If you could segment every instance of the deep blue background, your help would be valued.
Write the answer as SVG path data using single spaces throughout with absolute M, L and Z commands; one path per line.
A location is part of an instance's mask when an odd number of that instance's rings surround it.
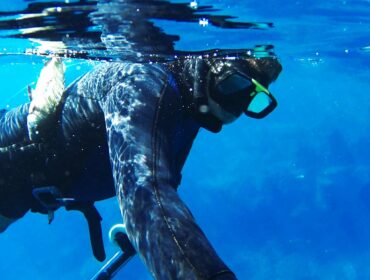
M 224 9 L 224 13 L 238 16 L 245 21 L 273 22 L 276 27 L 270 30 L 221 30 L 208 26 L 204 28 L 197 25 L 158 23 L 170 33 L 184 34 L 177 48 L 193 50 L 218 47 L 251 47 L 255 44 L 273 43 L 285 69 L 278 81 L 270 87 L 280 103 L 278 109 L 265 120 L 240 119 L 216 135 L 202 131 L 185 166 L 180 194 L 188 204 L 199 223 L 222 257 L 241 279 L 370 279 L 370 96 L 370 52 L 361 51 L 362 47 L 370 46 L 370 1 L 360 1 L 230 1 L 204 1 L 200 4 L 212 4 Z M 80 214 L 61 210 L 52 225 L 47 225 L 47 217 L 31 213 L 0 236 L 0 279 L 8 280 L 21 279 L 89 279 L 101 265 L 92 258 L 85 222 Z M 42 66 L 42 58 L 24 57 L 0 57 L 1 107 L 15 105 L 25 101 L 25 86 L 35 81 Z M 111 225 L 121 221 L 116 199 L 97 204 L 104 218 L 104 230 L 106 233 Z M 127 265 L 117 279 L 151 279 L 137 257 Z M 90 67 L 77 61 L 66 61 L 68 81 Z M 3 40 L 0 47 L 24 48 L 17 42 Z M 107 244 L 108 254 L 113 254 L 115 248 Z

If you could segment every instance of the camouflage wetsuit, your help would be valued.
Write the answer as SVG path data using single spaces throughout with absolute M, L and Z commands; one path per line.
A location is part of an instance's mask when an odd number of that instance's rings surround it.
M 40 146 L 28 142 L 26 124 L 27 104 L 6 113 L 0 120 L 0 146 L 3 151 L 0 160 L 14 161 L 0 167 L 9 171 L 17 164 L 21 167 L 32 165 L 33 169 L 23 181 L 12 177 L 8 180 L 18 186 L 12 193 L 11 197 L 15 202 L 19 189 L 30 183 L 34 185 L 49 180 L 68 182 L 71 173 L 83 169 L 90 153 L 85 151 L 103 149 L 108 141 L 110 159 L 115 187 L 129 238 L 151 272 L 156 279 L 235 279 L 234 275 L 219 258 L 176 191 L 181 179 L 181 170 L 200 125 L 188 114 L 183 103 L 183 99 L 171 74 L 159 65 L 123 63 L 105 63 L 92 70 L 69 88 L 61 110 L 59 124 L 53 132 L 53 139 L 49 144 L 54 152 L 40 153 Z M 102 161 L 96 160 L 96 168 L 107 175 L 108 165 L 101 155 Z M 22 216 L 29 208 L 27 202 L 30 195 L 28 191 L 22 200 L 25 206 L 13 217 Z M 72 164 L 77 156 L 84 164 Z M 101 176 L 102 183 L 109 178 Z M 26 147 L 27 152 L 22 152 L 22 146 Z M 6 187 L 2 195 L 8 195 Z M 14 185 L 8 183 L 8 190 Z M 46 167 L 50 172 L 42 171 Z M 9 204 L 0 208 L 4 210 Z

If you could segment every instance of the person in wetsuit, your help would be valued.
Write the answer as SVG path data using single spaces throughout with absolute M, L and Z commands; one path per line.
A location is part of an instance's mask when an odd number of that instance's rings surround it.
M 13 203 L 12 211 L 6 211 L 0 204 L 0 215 L 12 221 L 24 215 L 29 210 L 29 191 L 34 185 L 51 180 L 49 173 L 57 172 L 55 183 L 75 180 L 89 161 L 89 154 L 94 148 L 108 144 L 110 162 L 115 188 L 129 239 L 155 279 L 195 279 L 220 280 L 237 279 L 233 273 L 218 256 L 177 192 L 181 179 L 181 171 L 198 131 L 202 127 L 214 132 L 220 131 L 223 124 L 232 122 L 243 113 L 256 118 L 262 118 L 274 109 L 276 102 L 267 89 L 268 85 L 277 78 L 281 70 L 281 64 L 274 58 L 256 59 L 242 55 L 229 58 L 189 58 L 161 64 L 131 63 L 103 63 L 82 77 L 66 90 L 56 124 L 49 129 L 51 133 L 40 138 L 40 142 L 29 140 L 27 124 L 28 103 L 3 114 L 0 120 L 0 144 L 2 156 L 12 154 L 7 164 L 7 172 L 12 173 L 12 159 L 18 166 L 27 167 L 35 154 L 39 159 L 33 167 L 32 174 L 43 173 L 36 176 L 25 175 L 26 179 L 19 183 L 19 178 L 4 178 L 2 186 L 13 194 L 8 198 L 8 205 Z M 68 161 L 77 157 L 70 157 L 67 153 L 78 155 L 82 150 L 88 152 L 75 167 Z M 17 193 L 22 193 L 24 185 L 26 190 L 22 203 L 18 203 Z M 96 160 L 96 164 L 104 171 L 110 167 Z M 12 191 L 13 181 L 19 185 Z M 2 191 L 2 196 L 6 197 L 7 193 Z M 71 177 L 65 174 L 78 174 Z M 29 155 L 21 151 L 28 150 Z M 23 159 L 16 159 L 20 154 Z M 43 172 L 43 167 L 50 171 Z

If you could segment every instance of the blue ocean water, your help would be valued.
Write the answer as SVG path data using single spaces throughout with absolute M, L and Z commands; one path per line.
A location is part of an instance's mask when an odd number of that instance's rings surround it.
M 177 45 L 179 49 L 232 48 L 251 47 L 257 44 L 273 44 L 284 68 L 280 77 L 270 88 L 278 100 L 279 106 L 268 118 L 261 120 L 242 118 L 218 134 L 201 131 L 183 171 L 183 180 L 179 191 L 218 252 L 240 279 L 305 279 L 336 279 L 341 280 L 370 279 L 370 77 L 370 2 L 365 0 L 343 1 L 279 1 L 239 1 L 201 1 L 205 5 L 214 5 L 226 13 L 244 21 L 273 22 L 275 27 L 267 30 L 223 30 L 209 26 L 170 24 L 164 21 L 157 23 L 166 31 L 183 35 Z M 101 266 L 91 254 L 86 223 L 81 214 L 62 210 L 56 213 L 56 220 L 49 226 L 45 216 L 29 213 L 0 236 L 0 279 L 61 279 L 66 280 L 89 279 Z M 0 57 L 0 107 L 11 107 L 26 101 L 26 86 L 35 81 L 42 66 L 42 58 L 26 56 Z M 103 218 L 103 231 L 107 233 L 111 225 L 121 221 L 118 205 L 114 198 L 97 204 Z M 117 279 L 152 279 L 137 256 L 118 274 Z M 93 67 L 88 63 L 66 60 L 68 81 Z M 6 1 L 0 3 L 0 10 L 9 9 L 9 5 L 21 5 L 24 1 Z M 19 43 L 4 39 L 0 44 L 1 48 Z M 117 250 L 105 240 L 108 256 Z

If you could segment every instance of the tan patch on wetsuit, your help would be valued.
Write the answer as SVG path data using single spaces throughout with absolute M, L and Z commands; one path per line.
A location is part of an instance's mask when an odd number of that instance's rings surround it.
M 62 99 L 65 87 L 64 84 L 64 75 L 65 67 L 60 58 L 55 57 L 46 63 L 40 74 L 35 90 L 31 94 L 31 103 L 29 109 L 29 114 L 27 117 L 27 123 L 30 139 L 34 141 L 40 138 L 42 130 L 46 123 L 53 118 Z

